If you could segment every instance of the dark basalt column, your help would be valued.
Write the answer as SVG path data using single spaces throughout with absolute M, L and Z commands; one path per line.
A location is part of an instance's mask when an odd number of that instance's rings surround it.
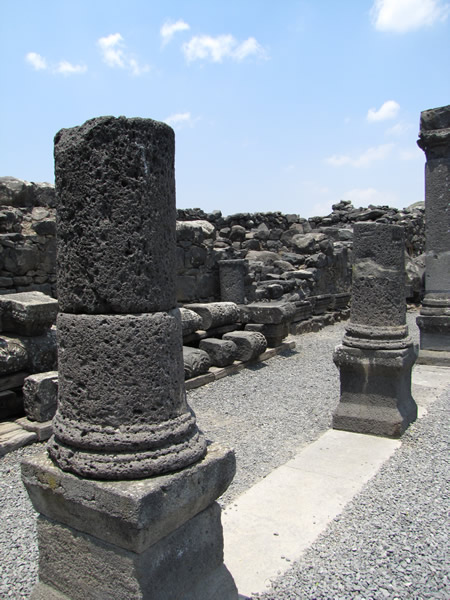
M 411 370 L 416 358 L 416 353 L 406 323 L 404 256 L 404 232 L 401 226 L 373 223 L 357 223 L 354 228 L 352 301 L 350 322 L 347 326 L 342 345 L 336 348 L 333 358 L 340 371 L 341 389 L 340 403 L 333 416 L 333 428 L 394 437 L 399 436 L 417 416 L 417 407 L 411 395 Z
M 450 365 L 450 106 L 423 111 L 421 115 L 419 139 L 417 143 L 426 154 L 425 179 L 426 250 L 425 295 L 417 322 L 420 329 L 420 343 L 419 362 Z
M 59 369 L 59 401 L 49 453 L 60 468 L 82 476 L 103 479 L 134 479 L 171 471 L 187 466 L 205 455 L 206 444 L 185 401 L 182 349 L 181 319 L 176 306 L 175 283 L 175 228 L 174 133 L 167 125 L 147 119 L 102 117 L 88 121 L 82 126 L 60 131 L 55 138 L 55 171 L 58 202 L 57 217 L 57 267 L 60 313 L 58 317 Z
M 59 398 L 48 452 L 22 462 L 22 479 L 38 515 L 39 578 L 31 596 L 32 600 L 166 600 L 173 597 L 188 600 L 237 600 L 238 594 L 233 579 L 223 563 L 223 536 L 218 498 L 226 490 L 236 472 L 234 452 L 213 443 L 207 447 L 185 398 L 181 316 L 175 300 L 175 226 L 174 133 L 169 126 L 151 120 L 101 117 L 69 130 L 62 130 L 55 138 L 56 185 L 58 201 L 57 233 L 60 312 L 58 316 Z

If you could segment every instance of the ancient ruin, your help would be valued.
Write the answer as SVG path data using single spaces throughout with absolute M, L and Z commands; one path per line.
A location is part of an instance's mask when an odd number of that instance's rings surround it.
M 76 128 L 60 131 L 55 138 L 55 167 L 58 196 L 58 331 L 59 388 L 58 409 L 53 422 L 54 434 L 47 449 L 52 460 L 44 455 L 23 463 L 23 479 L 36 509 L 40 512 L 38 523 L 40 556 L 39 579 L 32 598 L 160 598 L 183 597 L 192 599 L 237 598 L 235 584 L 223 565 L 220 509 L 215 499 L 225 491 L 234 474 L 234 453 L 214 445 L 208 448 L 185 401 L 181 317 L 175 303 L 175 216 L 174 133 L 167 125 L 147 119 L 101 117 Z
M 425 179 L 426 241 L 426 259 L 425 292 L 420 313 L 417 322 L 420 329 L 420 346 L 419 361 L 434 364 L 450 365 L 450 106 L 423 111 L 421 115 L 419 139 L 417 143 L 426 154 Z
M 335 363 L 340 370 L 341 388 L 340 402 L 333 416 L 333 428 L 398 438 L 417 416 L 417 407 L 411 395 L 411 370 L 416 358 L 416 352 L 406 326 L 406 308 L 404 286 L 404 236 L 402 228 L 394 225 L 375 223 L 358 223 L 354 229 L 353 268 L 353 283 L 350 321 L 347 326 L 342 345 L 337 347 L 333 357 Z

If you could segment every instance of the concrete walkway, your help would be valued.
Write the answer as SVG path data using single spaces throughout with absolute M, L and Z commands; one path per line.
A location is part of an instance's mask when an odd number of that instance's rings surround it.
M 243 494 L 225 509 L 222 517 L 225 543 L 225 563 L 235 579 L 241 599 L 266 591 L 272 580 L 283 574 L 319 536 L 333 519 L 341 513 L 346 505 L 378 471 L 383 463 L 400 447 L 402 441 L 335 430 L 329 430 L 316 441 L 300 451 L 293 459 L 277 469 Z M 419 408 L 419 418 L 426 414 L 427 408 L 450 384 L 450 368 L 422 365 L 416 365 L 413 370 L 413 395 Z

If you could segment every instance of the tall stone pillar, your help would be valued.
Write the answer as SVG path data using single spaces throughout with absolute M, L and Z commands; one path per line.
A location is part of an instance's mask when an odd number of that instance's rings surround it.
M 224 567 L 220 507 L 214 501 L 228 486 L 234 474 L 234 454 L 213 444 L 206 453 L 206 443 L 185 400 L 181 321 L 175 298 L 175 223 L 174 134 L 170 126 L 147 119 L 100 117 L 72 129 L 62 130 L 55 136 L 55 166 L 57 197 L 57 270 L 60 313 L 58 319 L 59 399 L 52 437 L 46 454 L 22 464 L 23 481 L 38 512 L 39 581 L 33 592 L 33 599 L 121 599 L 211 598 L 235 599 L 237 595 L 233 580 Z
M 426 154 L 425 179 L 426 252 L 425 287 L 425 295 L 417 322 L 420 329 L 420 343 L 419 362 L 434 364 L 450 365 L 450 105 L 444 107 L 423 111 L 421 115 L 419 139 L 417 143 Z
M 400 436 L 417 415 L 417 407 L 411 395 L 411 370 L 416 358 L 416 353 L 406 323 L 404 255 L 404 232 L 401 226 L 373 223 L 357 223 L 354 228 L 352 294 L 351 315 L 342 344 L 336 348 L 333 359 L 340 372 L 341 389 L 340 402 L 333 416 L 333 428 L 392 437 Z
M 229 259 L 219 261 L 220 294 L 221 294 L 221 302 L 233 302 L 237 304 L 245 304 L 245 279 L 248 269 L 248 261 L 245 259 Z

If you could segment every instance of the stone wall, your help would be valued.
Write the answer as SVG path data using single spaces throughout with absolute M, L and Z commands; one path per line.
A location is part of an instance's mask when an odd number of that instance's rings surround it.
M 423 262 L 421 258 L 425 245 L 423 203 L 401 210 L 384 206 L 370 206 L 366 208 L 355 208 L 349 201 L 342 201 L 333 206 L 332 213 L 324 217 L 303 218 L 296 214 L 268 213 L 240 213 L 224 217 L 220 211 L 206 213 L 200 209 L 178 209 L 177 214 L 177 298 L 180 304 L 221 300 L 218 261 L 226 259 L 247 259 L 248 271 L 245 280 L 245 292 L 247 301 L 282 299 L 294 301 L 313 295 L 350 291 L 351 279 L 350 267 L 354 223 L 364 221 L 400 224 L 405 230 L 409 298 L 418 300 L 420 296 Z M 53 186 L 45 183 L 32 183 L 4 176 L 0 181 L 0 294 L 36 290 L 56 297 L 55 232 L 55 195 Z

